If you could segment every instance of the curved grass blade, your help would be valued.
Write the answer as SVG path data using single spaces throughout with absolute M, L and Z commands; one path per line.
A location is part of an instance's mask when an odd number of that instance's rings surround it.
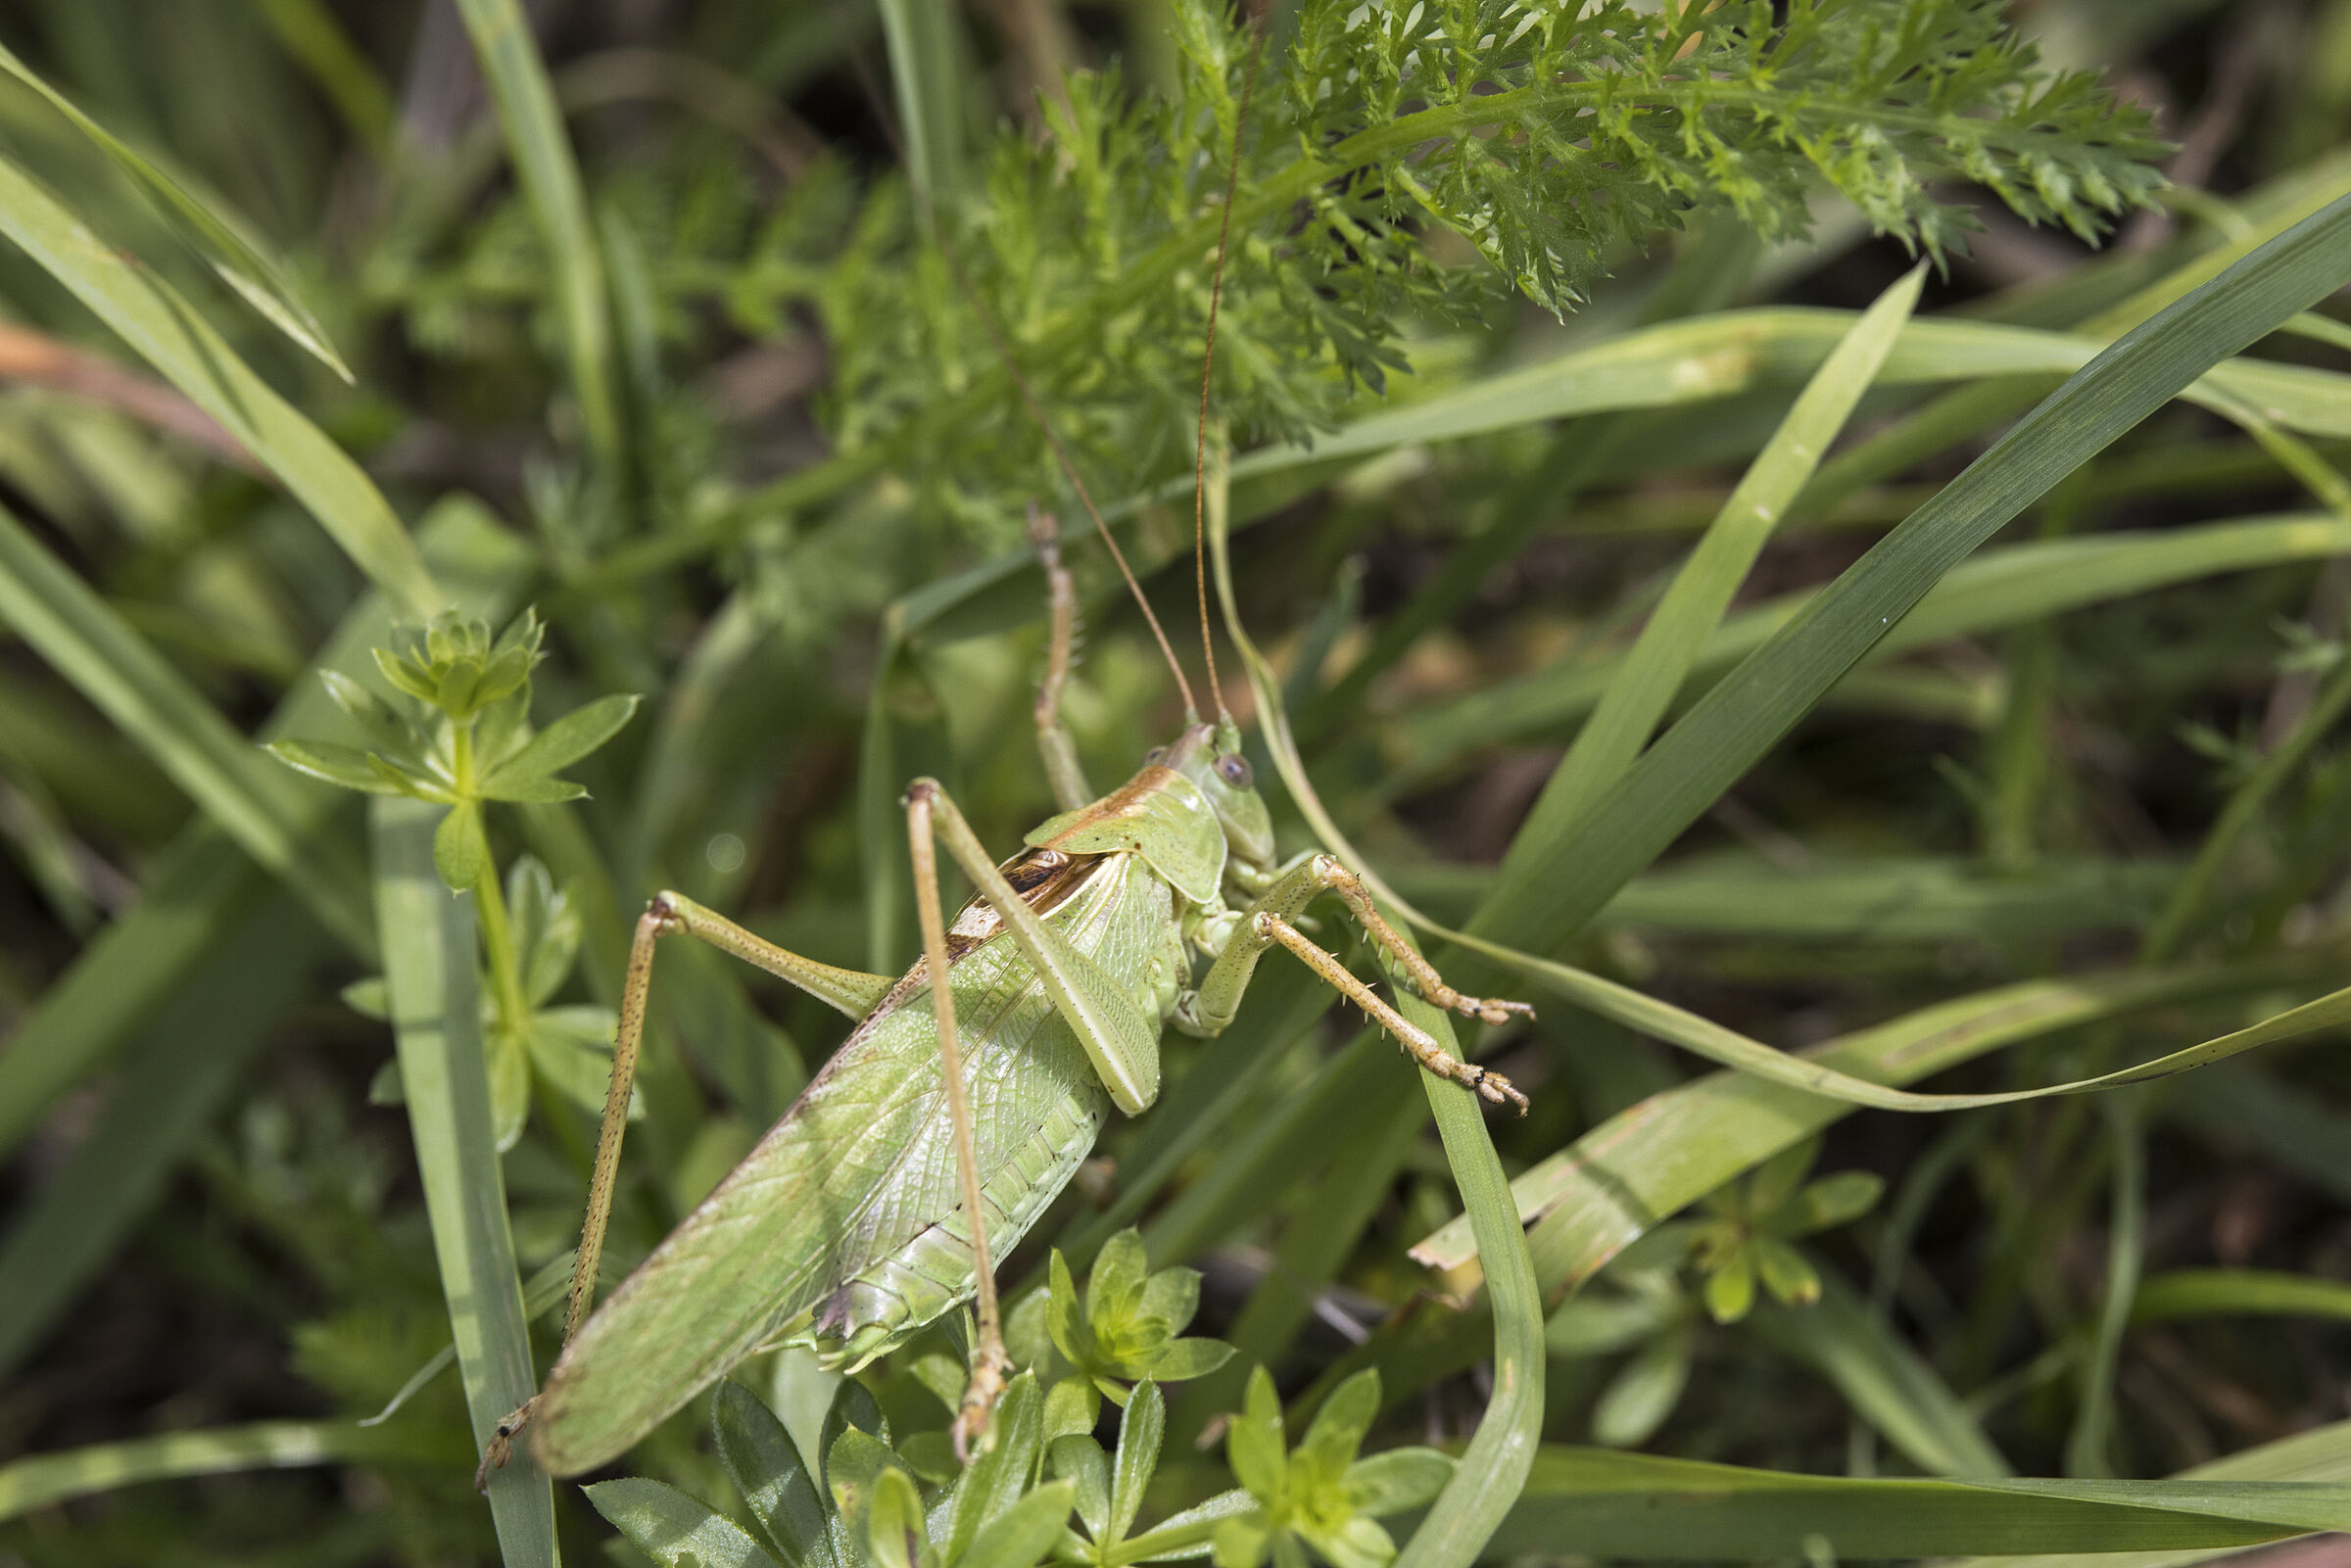
M 1501 1554 L 1570 1549 L 1600 1557 L 1668 1560 L 1837 1557 L 1909 1557 L 2048 1548 L 2100 1551 L 2244 1545 L 2351 1523 L 2351 1500 L 2339 1486 L 2300 1482 L 2254 1482 L 2179 1478 L 2159 1481 L 1936 1480 L 1836 1478 L 1745 1468 L 1609 1450 L 1545 1447 L 1524 1497 L 1495 1540 Z
M 321 361 L 347 384 L 355 379 L 315 318 L 287 280 L 281 268 L 259 250 L 242 232 L 149 161 L 113 135 L 43 79 L 11 51 L 0 44 L 0 68 L 53 106 L 130 178 L 157 200 L 167 217 L 237 295 L 286 336 Z
M 1536 1272 L 1477 1099 L 1466 1088 L 1421 1073 L 1470 1229 L 1486 1261 L 1485 1281 L 1493 1327 L 1493 1391 L 1459 1466 L 1396 1558 L 1395 1568 L 1463 1568 L 1483 1554 L 1518 1497 L 1535 1460 L 1545 1406 L 1545 1321 Z M 1400 990 L 1398 1008 L 1450 1053 L 1459 1054 L 1448 1014 Z M 1262 661 L 1251 659 L 1253 685 Z
M 2351 198 L 2344 198 L 2250 254 L 2098 355 L 1930 501 L 1879 543 L 1669 730 L 1592 811 L 1573 823 L 1521 832 L 1506 857 L 1499 886 L 1468 927 L 1476 935 L 1540 952 L 1571 934 L 1781 738 L 1955 564 L 2050 487 L 2212 367 L 2351 278 Z
M 386 593 L 404 618 L 425 620 L 447 603 L 416 546 L 375 485 L 350 456 L 257 375 L 176 291 L 107 245 L 12 162 L 0 157 L 0 233 L 4 233 L 86 305 L 153 366 L 263 463 L 312 514 L 368 578 Z
M 1724 1071 L 1660 1092 L 1593 1128 L 1567 1148 L 1529 1168 L 1512 1183 L 1547 1293 L 1583 1281 L 1646 1230 L 1743 1171 L 1849 1114 L 1846 1104 L 1734 1071 Z M 2131 971 L 2024 982 L 1943 1002 L 1803 1052 L 1803 1058 L 1854 1077 L 1895 1085 L 1912 1082 L 2002 1047 L 2161 1003 L 2275 985 L 2282 976 L 2272 967 L 2197 972 Z M 1469 1226 L 1456 1219 L 1414 1248 L 1413 1257 L 1435 1269 L 1457 1268 L 1477 1253 Z
M 1855 1105 L 1895 1111 L 1945 1112 L 2018 1103 L 2054 1096 L 2093 1093 L 2181 1073 L 2272 1044 L 2351 1022 L 2351 987 L 2336 990 L 2247 1026 L 2125 1069 L 2087 1078 L 2019 1090 L 1978 1094 L 1918 1094 L 1826 1067 L 1809 1057 L 1779 1051 L 1711 1021 L 1585 971 L 1460 933 L 1448 933 L 1463 945 L 1532 976 L 1580 1007 L 1765 1081 Z
M 530 26 L 516 0 L 458 0 L 458 6 L 491 89 L 516 172 L 540 231 L 546 263 L 553 275 L 573 387 L 590 446 L 607 464 L 624 467 L 626 451 L 610 309 L 600 247 L 590 219 L 578 167 Z
M 1463 1207 L 1463 1218 L 1481 1250 L 1492 1249 L 1485 1276 L 1493 1329 L 1493 1392 L 1462 1462 L 1396 1559 L 1396 1568 L 1463 1568 L 1480 1555 L 1522 1487 L 1541 1436 L 1547 1365 L 1544 1313 L 1536 1275 L 1509 1186 L 1474 1095 L 1458 1084 L 1420 1073 Z M 1242 625 L 1231 584 L 1227 473 L 1220 452 L 1204 498 L 1218 594 L 1228 636 L 1242 659 L 1259 710 L 1263 735 L 1296 802 L 1320 828 L 1327 820 L 1290 738 L 1279 681 Z M 1449 1015 L 1401 988 L 1395 998 L 1400 1011 L 1450 1054 L 1460 1054 Z M 1333 832 L 1324 846 L 1361 867 L 1361 859 Z
M 500 1422 L 533 1394 L 537 1386 L 507 1218 L 481 1038 L 475 929 L 470 896 L 451 897 L 433 869 L 432 838 L 443 808 L 403 797 L 376 797 L 370 803 L 378 922 L 383 932 L 385 969 L 406 1100 L 475 1443 L 486 1447 Z M 488 1496 L 506 1568 L 555 1563 L 552 1487 L 519 1450 L 507 1466 L 490 1476 Z
M 2215 1267 L 2172 1270 L 2141 1279 L 2130 1310 L 2133 1324 L 2220 1315 L 2284 1315 L 2351 1320 L 2351 1282 L 2276 1270 Z
M 344 1462 L 405 1462 L 445 1463 L 461 1456 L 420 1445 L 413 1436 L 396 1431 L 366 1432 L 346 1422 L 273 1421 L 183 1432 L 20 1458 L 0 1468 L 0 1521 L 72 1499 L 148 1482 L 264 1469 L 297 1468 Z

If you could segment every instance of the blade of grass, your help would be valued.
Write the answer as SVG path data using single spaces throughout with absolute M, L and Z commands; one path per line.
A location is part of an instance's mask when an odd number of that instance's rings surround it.
M 42 547 L 14 517 L 0 510 L 0 616 L 139 746 L 253 859 L 295 891 L 324 925 L 357 953 L 372 952 L 374 937 L 357 868 L 325 854 L 305 852 L 294 825 L 323 814 L 321 802 L 302 799 L 322 792 L 276 767 L 247 741 L 174 667 L 126 626 L 107 603 Z
M 626 472 L 626 442 L 602 256 L 588 212 L 578 167 L 529 24 L 516 0 L 458 0 L 458 6 L 491 89 L 517 175 L 536 222 L 560 311 L 573 390 L 591 450 L 617 472 Z
M 1656 1094 L 1592 1129 L 1567 1148 L 1532 1166 L 1514 1181 L 1521 1219 L 1532 1224 L 1539 1270 L 1547 1292 L 1579 1282 L 1653 1225 L 1738 1174 L 1849 1114 L 1848 1106 L 1799 1089 L 1727 1070 Z M 2006 1046 L 2147 1007 L 2200 996 L 2258 990 L 2281 978 L 2274 968 L 2159 973 L 2135 970 L 2013 984 L 1940 1003 L 1802 1052 L 1799 1059 L 1859 1078 L 1890 1085 L 1906 1084 Z M 1456 1219 L 1414 1248 L 1413 1257 L 1435 1269 L 1454 1269 L 1476 1254 L 1470 1227 Z
M 2145 1220 L 2145 1153 L 2143 1113 L 2135 1096 L 2121 1094 L 2100 1103 L 2113 1155 L 2108 1223 L 2106 1272 L 2099 1308 L 2091 1327 L 2089 1353 L 2082 1369 L 2083 1393 L 2064 1451 L 2067 1473 L 2079 1477 L 2109 1477 L 2114 1473 L 2110 1449 L 2115 1406 L 2115 1375 L 2138 1284 L 2143 1259 Z
M 182 234 L 229 287 L 265 319 L 350 384 L 355 378 L 278 265 L 260 251 L 238 226 L 214 211 L 148 160 L 113 135 L 44 80 L 4 45 L 0 45 L 0 69 L 49 103 L 157 203 L 175 230 Z
M 2351 198 L 2344 198 L 2245 257 L 2096 356 L 1934 499 L 1877 545 L 1670 729 L 1592 810 L 1561 833 L 1520 833 L 1506 856 L 1500 885 L 1468 928 L 1533 951 L 1549 948 L 1572 933 L 1782 737 L 1952 566 L 2069 472 L 2166 402 L 2207 369 L 2351 278 Z
M 1918 1557 L 1964 1551 L 2002 1552 L 2036 1547 L 2087 1550 L 2243 1545 L 2340 1526 L 2351 1517 L 2351 1503 L 2339 1487 L 2300 1482 L 1958 1480 L 1835 1478 L 1744 1468 L 1652 1455 L 1546 1446 L 1524 1497 L 1495 1540 L 1501 1553 L 1558 1550 L 1564 1544 L 1595 1556 L 1644 1559 Z
M 337 445 L 259 377 L 186 301 L 159 277 L 106 244 L 14 164 L 0 158 L 0 229 L 277 477 L 377 587 L 410 619 L 426 619 L 447 602 L 413 543 L 372 481 Z
M 2328 1483 L 2340 1487 L 2351 1480 L 2351 1421 L 2341 1421 L 2252 1448 L 2179 1473 L 2179 1480 L 2192 1482 L 2284 1482 Z M 2221 1546 L 2139 1552 L 2102 1550 L 2095 1544 L 2047 1552 L 2048 1543 L 2025 1543 L 2043 1547 L 2045 1554 L 1958 1559 L 1944 1568 L 2183 1568 L 2228 1553 L 2231 1548 Z
M 431 839 L 444 808 L 403 797 L 376 797 L 370 803 L 378 925 L 385 934 L 385 970 L 406 1101 L 475 1442 L 486 1448 L 500 1423 L 536 1391 L 523 1300 L 509 1232 L 480 1031 L 476 940 L 471 898 L 451 896 L 434 870 Z M 555 1563 L 552 1486 L 519 1451 L 487 1485 L 505 1568 Z
M 1625 770 L 1646 744 L 1706 640 L 1710 638 L 1789 503 L 1802 487 L 1881 367 L 1915 305 L 1926 274 L 1923 262 L 1882 295 L 1829 355 L 1692 551 L 1534 805 L 1522 832 L 1542 841 L 1567 830 Z
M 2351 1020 L 2351 987 L 2344 987 L 2252 1024 L 2127 1068 L 2089 1077 L 2024 1089 L 1982 1094 L 1923 1094 L 1892 1088 L 1868 1076 L 1836 1070 L 1807 1056 L 1783 1052 L 1698 1015 L 1583 970 L 1458 934 L 1460 944 L 1518 970 L 1584 1009 L 1765 1081 L 1851 1104 L 1895 1111 L 1930 1112 L 1965 1110 L 2113 1089 L 2191 1070 L 2258 1048 L 2338 1027 Z
M 169 1174 L 239 1084 L 244 1068 L 303 990 L 325 943 L 321 931 L 283 890 L 274 890 L 205 961 L 168 1015 L 153 1020 L 125 1058 L 117 1085 L 86 1138 L 15 1208 L 0 1245 L 0 1275 L 13 1283 L 0 1297 L 0 1377 L 17 1368 L 77 1297 L 161 1191 Z
M 1538 1449 L 1545 1404 L 1545 1320 L 1537 1277 L 1504 1170 L 1489 1136 L 1479 1099 L 1459 1084 L 1420 1073 L 1467 1219 L 1486 1262 L 1485 1285 L 1493 1324 L 1492 1392 L 1455 1473 L 1398 1554 L 1394 1568 L 1463 1568 L 1483 1554 L 1524 1487 Z M 1400 989 L 1396 998 L 1400 1010 L 1450 1054 L 1459 1055 L 1448 1014 Z M 1252 685 L 1261 680 L 1262 661 L 1251 657 Z
M 2351 1320 L 2351 1282 L 2276 1270 L 2241 1268 L 2187 1268 L 2157 1273 L 2141 1280 L 2130 1310 L 2133 1324 L 2220 1315 L 2288 1315 Z
M 149 1482 L 265 1469 L 297 1468 L 343 1462 L 445 1462 L 456 1456 L 421 1446 L 413 1436 L 396 1430 L 366 1431 L 346 1422 L 270 1421 L 183 1432 L 20 1458 L 0 1468 L 0 1520 L 12 1519 L 78 1497 Z

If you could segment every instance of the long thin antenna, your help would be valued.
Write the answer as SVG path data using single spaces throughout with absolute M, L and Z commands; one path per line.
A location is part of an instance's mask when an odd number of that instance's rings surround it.
M 1262 17 L 1250 18 L 1251 40 L 1229 159 L 1205 336 L 1195 457 L 1195 577 L 1204 657 L 1212 696 L 1221 720 L 1229 716 L 1222 691 L 1213 648 L 1205 557 L 1205 453 L 1217 329 L 1242 147 L 1260 69 L 1265 30 Z
M 1161 649 L 1182 697 L 1187 724 L 1198 721 L 1198 710 L 1193 692 L 1166 635 L 1126 557 L 1011 350 L 1010 344 L 993 315 L 970 282 L 950 242 L 942 232 L 937 236 L 941 251 L 958 287 L 984 325 L 1032 420 L 1043 434 L 1057 461 L 1111 554 Z

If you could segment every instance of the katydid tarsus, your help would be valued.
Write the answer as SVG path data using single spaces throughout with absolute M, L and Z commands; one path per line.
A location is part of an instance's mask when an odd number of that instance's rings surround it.
M 1066 1186 L 1089 1152 L 1111 1107 L 1137 1115 L 1157 1097 L 1162 1028 L 1213 1035 L 1231 1022 L 1264 952 L 1283 946 L 1386 1029 L 1420 1067 L 1523 1112 L 1526 1099 L 1501 1074 L 1453 1057 L 1299 928 L 1298 917 L 1319 895 L 1333 893 L 1401 976 L 1426 1002 L 1498 1024 L 1526 1006 L 1461 995 L 1386 923 L 1360 879 L 1320 849 L 1278 860 L 1270 817 L 1216 682 L 1201 563 L 1202 637 L 1217 718 L 1201 721 L 1181 667 L 1076 471 L 1007 352 L 1015 382 L 1151 625 L 1185 703 L 1182 732 L 1110 795 L 1092 795 L 1059 710 L 1073 646 L 1075 598 L 1052 520 L 1032 513 L 1031 533 L 1048 583 L 1049 647 L 1034 715 L 1044 772 L 1061 812 L 1028 834 L 1023 852 L 998 865 L 935 780 L 915 780 L 904 797 L 924 955 L 902 977 L 843 971 L 793 954 L 674 892 L 655 896 L 638 925 L 629 962 L 612 1072 L 560 1356 L 540 1394 L 502 1425 L 484 1467 L 505 1462 L 510 1438 L 526 1429 L 533 1456 L 551 1474 L 572 1475 L 608 1462 L 749 1354 L 800 1346 L 836 1369 L 855 1370 L 970 1301 L 976 1316 L 970 1381 L 952 1429 L 959 1455 L 982 1432 L 1008 1371 L 991 1270 Z M 589 1314 L 657 943 L 689 934 L 792 982 L 859 1021 L 846 1041 L 773 1128 L 593 1314 Z M 978 891 L 950 924 L 943 918 L 935 860 L 939 845 Z M 1225 245 L 1219 242 L 1206 352 L 1212 356 Z M 1208 382 L 1205 368 L 1197 469 L 1204 468 Z

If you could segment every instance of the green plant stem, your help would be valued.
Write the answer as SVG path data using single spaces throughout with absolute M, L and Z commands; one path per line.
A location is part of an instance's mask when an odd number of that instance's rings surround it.
M 528 1025 L 530 1014 L 508 918 L 494 863 L 477 878 L 473 885 L 479 924 L 492 983 L 493 998 L 501 1031 L 519 1039 Z

